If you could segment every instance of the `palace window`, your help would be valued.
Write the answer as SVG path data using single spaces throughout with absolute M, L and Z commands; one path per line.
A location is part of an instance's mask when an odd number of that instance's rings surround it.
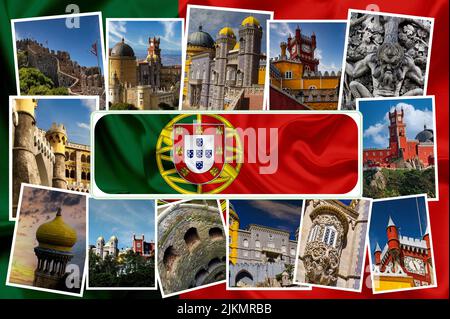
M 258 258 L 260 257 L 260 252 L 258 251 L 255 252 L 255 257 Z
M 261 246 L 260 241 L 258 240 L 255 241 L 255 246 L 256 248 L 260 248 Z
M 285 253 L 286 253 L 286 246 L 283 245 L 281 249 L 282 252 Z
M 243 251 L 243 256 L 246 257 L 248 256 L 248 251 Z
M 293 248 L 290 249 L 290 254 L 293 255 L 295 255 L 295 249 Z
M 336 228 L 333 226 L 326 226 L 325 229 L 323 237 L 323 240 L 322 240 L 326 245 L 335 247 L 336 242 L 337 234 Z
M 319 225 L 315 225 L 311 231 L 308 239 L 308 242 L 313 241 L 315 240 L 318 232 L 320 228 Z
M 292 79 L 292 71 L 286 71 L 285 74 L 285 79 Z
M 247 239 L 244 239 L 243 242 L 244 247 L 248 247 L 249 245 L 249 243 Z

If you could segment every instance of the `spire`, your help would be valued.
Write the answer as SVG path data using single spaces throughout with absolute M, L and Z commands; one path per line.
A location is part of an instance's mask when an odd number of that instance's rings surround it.
M 430 233 L 430 229 L 428 224 L 425 232 L 423 235 L 424 236 L 431 234 Z
M 376 243 L 375 252 L 381 252 L 381 249 L 378 243 L 379 242 Z
M 396 226 L 391 217 L 390 215 L 389 218 L 389 219 L 387 227 L 394 226 L 395 227 Z

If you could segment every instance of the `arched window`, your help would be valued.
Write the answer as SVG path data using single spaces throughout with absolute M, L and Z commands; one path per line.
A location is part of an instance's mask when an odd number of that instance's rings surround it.
M 197 230 L 195 227 L 192 227 L 188 229 L 185 234 L 184 237 L 185 242 L 189 249 L 190 248 L 194 245 L 194 244 L 200 240 Z
M 244 239 L 243 242 L 244 247 L 248 247 L 249 245 L 249 243 L 247 239 Z
M 82 163 L 86 162 L 86 157 L 83 153 L 81 157 L 81 162 L 84 162 Z
M 319 225 L 315 225 L 310 232 L 308 240 L 308 242 L 313 241 L 316 239 L 317 234 L 319 230 Z
M 90 163 L 90 156 L 89 154 L 86 158 L 86 162 L 89 163 Z
M 286 247 L 284 244 L 281 249 L 282 253 L 286 253 Z
M 260 241 L 258 240 L 255 241 L 255 246 L 256 248 L 260 248 L 261 246 Z
M 66 178 L 69 178 L 70 177 L 70 173 L 68 169 L 67 170 L 66 168 L 65 173 Z
M 76 157 L 76 153 L 75 152 L 71 152 L 73 153 L 70 153 L 70 159 L 71 161 L 75 161 Z
M 290 254 L 293 255 L 295 255 L 295 249 L 293 248 L 290 249 Z
M 70 178 L 74 179 L 75 177 L 75 172 L 76 171 L 72 170 L 70 172 Z
M 87 175 L 87 180 L 90 181 L 90 172 L 88 172 Z
M 328 246 L 332 246 L 335 247 L 336 243 L 337 235 L 337 231 L 335 227 L 330 225 L 331 226 L 326 226 L 325 229 L 322 241 Z
M 86 173 L 84 172 L 81 173 L 81 178 L 82 180 L 86 180 Z
M 69 153 L 67 152 L 65 152 L 65 159 L 68 160 L 69 160 Z

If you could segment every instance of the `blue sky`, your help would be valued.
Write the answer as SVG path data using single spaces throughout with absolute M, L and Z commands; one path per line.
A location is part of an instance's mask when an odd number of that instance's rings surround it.
M 146 242 L 155 241 L 155 236 L 154 229 L 155 225 L 154 220 L 154 201 L 150 200 L 98 200 L 91 198 L 89 200 L 89 244 L 95 245 L 96 240 L 99 236 L 103 236 L 106 242 L 111 236 L 115 235 L 119 240 L 118 245 L 119 249 L 131 247 L 133 234 L 140 238 L 143 233 Z
M 15 27 L 16 39 L 32 38 L 52 50 L 68 51 L 73 61 L 77 61 L 80 65 L 89 67 L 98 66 L 97 57 L 90 52 L 93 43 L 97 42 L 100 61 L 100 66 L 103 71 L 101 45 L 99 23 L 99 19 L 97 15 L 85 16 L 80 17 L 79 28 L 68 28 L 66 25 L 66 18 L 62 18 L 30 21 L 16 22 Z
M 111 48 L 124 38 L 126 43 L 130 45 L 139 59 L 143 59 L 147 56 L 148 40 L 149 37 L 153 37 L 160 38 L 160 45 L 162 57 L 162 62 L 167 65 L 172 64 L 176 64 L 181 65 L 182 28 L 182 24 L 181 21 L 109 21 L 108 47 Z M 168 60 L 168 55 L 175 55 L 177 59 L 173 59 Z
M 323 23 L 319 22 L 305 23 L 296 23 L 276 22 L 270 24 L 270 59 L 280 55 L 280 42 L 286 42 L 289 34 L 294 38 L 297 25 L 301 28 L 301 33 L 309 37 L 314 33 L 316 34 L 316 39 L 317 47 L 315 51 L 315 56 L 320 60 L 319 69 L 321 71 L 340 71 L 342 64 L 346 26 L 345 22 L 341 23 Z
M 402 107 L 405 113 L 406 133 L 408 139 L 414 139 L 417 134 L 424 129 L 424 124 L 430 129 L 434 129 L 432 98 L 425 97 L 418 99 L 393 99 L 366 101 L 359 102 L 359 109 L 363 116 L 363 148 L 388 148 L 389 138 L 388 125 L 389 127 L 388 112 L 396 106 L 399 111 Z
M 295 241 L 295 233 L 300 224 L 300 219 L 303 200 L 273 200 L 269 201 L 261 200 L 230 200 L 235 209 L 240 219 L 240 229 L 246 229 L 249 224 L 257 224 L 271 227 L 282 230 L 286 230 L 290 232 L 290 238 Z
M 47 130 L 51 127 L 52 123 L 64 124 L 66 129 L 69 141 L 86 145 L 90 145 L 90 114 L 95 108 L 95 99 L 38 99 L 38 105 L 35 111 L 37 126 L 42 129 Z
M 202 9 L 196 8 L 191 8 L 190 11 L 188 34 L 198 31 L 199 25 L 202 25 L 203 31 L 209 33 L 214 40 L 215 40 L 219 31 L 224 27 L 232 27 L 237 38 L 238 36 L 238 31 L 242 21 L 243 20 L 250 15 L 254 16 L 259 21 L 263 31 L 261 46 L 261 51 L 266 54 L 266 21 L 271 18 L 269 14 L 255 14 L 247 12 L 239 12 L 219 10 Z
M 387 241 L 386 232 L 386 228 L 388 224 L 389 216 L 391 216 L 394 223 L 397 227 L 401 235 L 416 238 L 421 238 L 427 227 L 426 202 L 424 196 L 416 196 L 416 197 L 386 200 L 373 202 L 369 234 L 369 239 L 372 256 L 378 241 L 379 245 L 382 250 Z M 422 228 L 422 233 L 420 232 L 419 219 L 420 215 L 420 224 Z

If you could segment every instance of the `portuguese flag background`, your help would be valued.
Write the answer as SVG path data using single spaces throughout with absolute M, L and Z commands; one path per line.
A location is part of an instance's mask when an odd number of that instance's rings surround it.
M 357 0 L 304 0 L 295 2 L 291 1 L 247 0 L 163 0 L 95 0 L 32 0 L 28 1 L 0 0 L 0 73 L 3 77 L 0 86 L 2 90 L 0 113 L 0 201 L 0 298 L 40 298 L 77 299 L 79 298 L 5 286 L 10 251 L 14 228 L 14 223 L 8 220 L 8 171 L 10 167 L 8 161 L 8 96 L 17 94 L 15 83 L 14 61 L 10 19 L 66 14 L 66 5 L 76 3 L 82 12 L 102 11 L 104 32 L 106 17 L 155 18 L 165 18 L 186 17 L 187 4 L 194 4 L 275 11 L 274 19 L 347 19 L 348 9 L 373 10 L 402 14 L 431 17 L 435 18 L 435 30 L 433 38 L 427 94 L 436 96 L 436 122 L 439 175 L 440 201 L 429 202 L 430 219 L 432 227 L 435 256 L 435 267 L 437 274 L 437 288 L 393 293 L 374 296 L 370 288 L 364 284 L 361 293 L 315 288 L 311 291 L 225 291 L 225 283 L 215 286 L 181 295 L 180 298 L 259 298 L 263 299 L 278 298 L 320 299 L 407 298 L 423 299 L 434 298 L 449 298 L 449 270 L 448 247 L 449 225 L 449 199 L 448 194 L 449 168 L 449 121 L 448 68 L 449 44 L 448 40 L 449 12 L 448 0 L 425 1 Z M 161 299 L 160 291 L 85 291 L 83 298 L 132 298 Z M 365 266 L 364 283 L 370 282 L 370 270 Z M 112 152 L 107 160 L 113 160 L 115 152 Z
M 350 192 L 356 186 L 358 179 L 358 126 L 352 118 L 345 114 L 279 114 L 278 113 L 218 114 L 230 122 L 234 128 L 248 129 L 252 127 L 256 133 L 262 129 L 267 133 L 257 134 L 257 139 L 264 138 L 265 149 L 258 145 L 251 145 L 248 138 L 241 139 L 244 143 L 244 160 L 241 168 L 234 180 L 222 193 L 239 194 L 344 194 Z M 150 114 L 108 114 L 100 118 L 95 126 L 94 142 L 95 180 L 97 187 L 108 194 L 169 194 L 178 193 L 163 179 L 158 168 L 156 158 L 157 149 L 156 144 L 162 130 L 178 114 Z M 261 174 L 261 168 L 269 165 L 262 160 L 248 161 L 256 153 L 273 154 L 274 148 L 268 137 L 270 128 L 276 128 L 278 132 L 278 167 L 274 174 Z M 203 185 L 202 192 L 206 193 L 213 190 L 218 184 L 212 183 Z M 196 185 L 182 184 L 188 192 L 196 192 Z M 191 123 L 195 119 L 195 115 L 184 119 L 182 123 Z M 173 163 L 165 161 L 165 170 L 173 168 Z M 205 123 L 210 123 L 213 119 L 204 113 L 202 120 L 206 117 Z

